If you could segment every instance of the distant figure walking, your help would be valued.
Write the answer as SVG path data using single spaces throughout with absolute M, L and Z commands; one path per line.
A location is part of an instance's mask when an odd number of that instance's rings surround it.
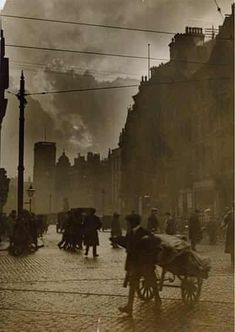
M 226 233 L 225 252 L 225 253 L 229 253 L 231 256 L 231 262 L 233 266 L 234 264 L 234 213 L 232 208 L 225 216 L 223 222 L 224 226 L 227 227 Z
M 158 209 L 154 208 L 151 210 L 151 214 L 148 219 L 147 226 L 147 230 L 151 232 L 154 232 L 158 231 L 159 226 L 159 222 L 157 217 Z
M 165 223 L 166 227 L 166 234 L 171 235 L 177 234 L 176 233 L 176 224 L 175 220 L 168 211 L 166 214 L 166 219 Z
M 199 218 L 199 215 L 200 211 L 196 209 L 193 215 L 190 217 L 189 222 L 189 239 L 191 240 L 191 244 L 192 250 L 196 251 L 196 244 L 200 242 L 202 238 L 202 234 L 201 225 Z
M 120 221 L 120 215 L 118 213 L 114 213 L 113 216 L 111 224 L 111 243 L 114 249 L 115 248 L 119 248 L 119 247 L 116 240 L 118 237 L 122 236 L 122 231 Z
M 89 252 L 89 248 L 92 247 L 93 249 L 93 257 L 98 257 L 97 250 L 97 246 L 99 245 L 98 230 L 101 228 L 102 224 L 100 218 L 95 215 L 96 210 L 95 209 L 91 209 L 90 213 L 85 217 L 84 226 L 84 244 L 86 248 L 85 251 L 85 255 L 87 256 Z

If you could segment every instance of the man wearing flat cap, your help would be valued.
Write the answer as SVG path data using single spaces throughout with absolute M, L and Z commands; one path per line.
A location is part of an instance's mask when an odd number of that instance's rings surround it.
M 129 292 L 128 301 L 127 305 L 123 307 L 119 307 L 120 311 L 127 314 L 132 315 L 135 292 L 137 290 L 141 276 L 144 276 L 145 279 L 148 279 L 151 284 L 153 289 L 156 307 L 159 308 L 161 304 L 161 299 L 160 299 L 157 285 L 156 280 L 155 271 L 154 273 L 156 263 L 154 255 L 148 254 L 146 248 L 146 244 L 150 243 L 153 237 L 152 233 L 140 226 L 141 218 L 138 214 L 131 214 L 126 217 L 127 222 L 129 229 L 125 237 L 126 243 L 125 245 L 127 254 L 125 268 L 127 272 L 127 276 L 126 281 L 128 280 L 129 284 Z

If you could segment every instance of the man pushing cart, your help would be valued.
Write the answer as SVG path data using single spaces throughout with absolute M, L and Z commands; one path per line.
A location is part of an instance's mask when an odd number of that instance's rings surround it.
M 156 311 L 161 308 L 161 301 L 159 293 L 164 287 L 177 287 L 181 289 L 181 293 L 184 303 L 190 306 L 194 305 L 199 300 L 203 279 L 207 279 L 210 268 L 210 264 L 208 258 L 203 257 L 193 251 L 188 243 L 179 236 L 175 236 L 164 234 L 159 234 L 155 235 L 140 226 L 141 219 L 139 215 L 131 215 L 126 217 L 129 229 L 125 237 L 119 237 L 118 244 L 126 248 L 127 254 L 125 269 L 126 269 L 126 276 L 124 284 L 125 288 L 129 283 L 129 295 L 127 305 L 119 308 L 120 311 L 129 315 L 132 315 L 135 292 L 137 292 L 139 298 L 146 301 L 154 298 Z M 155 273 L 156 265 L 161 268 L 161 272 L 160 277 Z M 180 282 L 176 284 L 176 279 Z

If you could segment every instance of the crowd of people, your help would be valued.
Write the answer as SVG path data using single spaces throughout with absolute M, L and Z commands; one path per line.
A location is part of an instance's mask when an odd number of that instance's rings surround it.
M 9 215 L 0 215 L 0 239 L 9 239 L 9 251 L 14 254 L 21 254 L 29 250 L 36 250 L 40 247 L 38 244 L 38 238 L 43 236 L 43 234 L 47 232 L 48 227 L 46 219 L 41 215 L 36 215 L 24 209 L 19 219 L 15 210 L 12 210 Z
M 213 216 L 211 209 L 206 209 L 203 211 L 196 209 L 191 215 L 186 222 L 172 216 L 170 212 L 162 213 L 156 208 L 152 208 L 151 213 L 144 223 L 148 231 L 154 233 L 165 233 L 169 235 L 174 235 L 178 233 L 186 235 L 191 242 L 191 247 L 195 252 L 197 249 L 197 244 L 207 235 L 208 241 L 211 245 L 216 244 L 218 238 L 225 241 L 225 252 L 230 254 L 232 262 L 234 262 L 234 253 L 233 249 L 234 233 L 234 225 L 233 208 L 226 208 L 224 215 L 220 219 Z M 99 244 L 98 230 L 102 229 L 102 221 L 95 213 L 96 209 L 88 209 L 84 212 L 83 209 L 72 209 L 63 214 L 62 222 L 60 222 L 60 229 L 62 232 L 62 239 L 58 244 L 59 248 L 68 249 L 81 249 L 85 248 L 85 255 L 87 256 L 91 246 L 93 256 L 97 258 L 97 247 Z M 0 217 L 0 242 L 2 237 L 9 238 L 9 248 L 22 247 L 30 247 L 36 250 L 38 247 L 38 238 L 42 236 L 47 230 L 48 226 L 45 218 L 41 215 L 36 215 L 24 209 L 21 219 L 21 223 L 17 222 L 17 218 L 16 211 L 14 210 L 7 216 L 2 214 Z M 115 239 L 122 235 L 122 226 L 121 217 L 118 213 L 114 213 L 111 222 L 111 243 L 114 249 L 120 247 Z M 136 216 L 135 211 L 132 211 L 130 216 Z
M 59 248 L 68 249 L 83 249 L 83 244 L 85 247 L 85 255 L 87 256 L 89 252 L 90 247 L 92 247 L 92 251 L 93 257 L 97 257 L 97 247 L 99 244 L 98 230 L 101 230 L 102 223 L 99 217 L 95 215 L 96 210 L 92 208 L 86 211 L 82 211 L 82 209 L 73 209 L 67 212 L 64 216 L 62 231 L 63 232 L 61 241 L 57 244 Z
M 124 285 L 129 284 L 129 294 L 127 304 L 119 309 L 123 313 L 132 315 L 135 292 L 137 291 L 141 276 L 152 285 L 154 299 L 157 311 L 161 306 L 161 301 L 155 278 L 155 272 L 156 259 L 153 255 L 149 254 L 143 258 L 140 242 L 145 238 L 155 238 L 154 233 L 164 233 L 170 236 L 178 234 L 182 230 L 177 223 L 177 219 L 172 216 L 170 212 L 166 212 L 163 219 L 157 208 L 153 208 L 149 216 L 145 222 L 146 227 L 141 226 L 141 217 L 134 211 L 125 217 L 126 223 L 126 235 L 122 237 L 122 227 L 119 213 L 114 213 L 111 222 L 111 236 L 110 238 L 113 248 L 124 247 L 127 253 L 125 268 L 127 272 Z M 99 242 L 98 232 L 102 227 L 101 219 L 96 214 L 96 210 L 92 208 L 88 209 L 72 209 L 64 213 L 60 227 L 62 234 L 62 238 L 58 245 L 59 249 L 77 249 L 82 250 L 85 246 L 85 256 L 89 255 L 89 249 L 92 248 L 92 254 L 94 258 L 98 256 L 97 249 Z M 47 231 L 47 225 L 41 216 L 37 216 L 24 209 L 21 218 L 20 223 L 17 219 L 16 211 L 12 211 L 7 218 L 7 230 L 10 244 L 9 248 L 18 249 L 21 254 L 24 247 L 38 249 L 38 237 Z M 197 250 L 196 246 L 202 240 L 203 234 L 203 228 L 201 215 L 201 211 L 196 209 L 189 218 L 187 226 L 188 237 L 191 242 L 191 247 L 194 252 Z M 231 255 L 232 264 L 234 264 L 234 215 L 233 208 L 226 210 L 221 223 L 221 228 L 226 228 L 225 252 Z M 217 229 L 211 230 L 213 223 L 210 212 L 207 208 L 204 214 L 206 222 L 206 228 L 208 230 L 210 244 L 216 243 Z M 0 221 L 0 230 L 2 229 L 3 223 L 3 217 Z

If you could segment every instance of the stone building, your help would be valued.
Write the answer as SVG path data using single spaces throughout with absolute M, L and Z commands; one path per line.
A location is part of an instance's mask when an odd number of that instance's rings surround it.
M 105 159 L 101 159 L 99 154 L 90 152 L 85 157 L 79 154 L 72 165 L 64 150 L 56 163 L 56 144 L 49 142 L 39 142 L 35 144 L 34 153 L 34 171 L 33 184 L 36 190 L 34 198 L 34 204 L 33 208 L 36 213 L 49 213 L 62 211 L 66 204 L 66 209 L 80 207 L 94 207 L 100 215 L 112 213 L 111 174 L 111 166 L 109 157 Z
M 69 199 L 70 195 L 72 181 L 71 176 L 71 164 L 68 157 L 66 155 L 64 150 L 62 154 L 59 158 L 55 168 L 55 189 L 56 207 L 55 205 L 56 210 L 60 210 L 65 209 L 64 204 L 68 204 L 68 209 L 70 205 L 69 202 L 70 203 Z M 64 203 L 67 201 L 68 203 Z
M 52 142 L 36 142 L 34 148 L 34 161 L 33 180 L 34 188 L 36 189 L 34 197 L 34 211 L 37 213 L 50 213 L 54 211 L 55 195 L 55 176 L 56 154 L 56 144 Z
M 121 151 L 120 147 L 117 148 L 112 150 L 109 154 L 108 158 L 110 166 L 111 182 L 111 203 L 112 211 L 115 212 L 120 212 L 122 209 L 122 204 L 120 196 L 121 176 L 122 175 L 121 170 Z
M 233 38 L 234 4 L 232 15 L 227 16 L 216 37 L 206 41 L 201 28 L 186 27 L 185 34 L 176 34 L 169 45 L 170 49 L 170 62 L 151 68 L 151 79 L 142 78 L 139 88 L 139 92 L 133 97 L 134 105 L 129 109 L 125 126 L 120 136 L 120 141 L 122 168 L 122 177 L 120 193 L 123 204 L 124 213 L 128 213 L 133 209 L 143 213 L 146 197 L 150 206 L 157 206 L 163 212 L 169 211 L 180 216 L 187 216 L 193 208 L 212 208 L 216 214 L 221 213 L 226 205 L 231 205 L 233 194 L 233 83 L 232 75 L 233 68 Z
M 111 179 L 110 170 L 108 159 L 101 159 L 98 153 L 89 152 L 86 157 L 79 154 L 77 158 L 74 159 L 74 164 L 70 165 L 67 156 L 63 156 L 64 164 L 63 171 L 61 167 L 61 173 L 56 180 L 56 194 L 59 202 L 66 197 L 68 200 L 70 207 L 95 207 L 99 214 L 109 214 L 111 201 L 110 188 Z M 56 169 L 58 169 L 59 165 L 58 161 Z M 65 157 L 67 161 L 65 166 Z M 66 180 L 67 184 L 63 185 Z M 61 161 L 61 156 L 58 160 Z M 59 174 L 57 170 L 56 173 Z

